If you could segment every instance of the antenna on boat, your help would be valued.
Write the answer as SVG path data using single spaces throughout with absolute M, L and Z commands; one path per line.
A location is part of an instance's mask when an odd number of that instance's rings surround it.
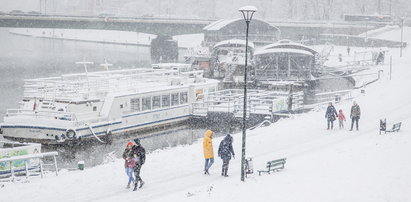
M 108 60 L 104 59 L 104 63 L 99 65 L 106 68 L 106 71 L 109 71 L 109 67 L 113 66 L 113 64 L 106 63 L 108 62 L 106 61 Z
M 88 74 L 87 67 L 88 63 L 89 64 L 91 65 L 95 63 L 93 62 L 88 62 L 84 60 L 85 61 L 76 62 L 76 64 L 81 65 L 81 64 L 85 66 L 84 67 L 86 75 L 87 82 L 88 88 L 88 94 L 90 91 L 90 86 Z

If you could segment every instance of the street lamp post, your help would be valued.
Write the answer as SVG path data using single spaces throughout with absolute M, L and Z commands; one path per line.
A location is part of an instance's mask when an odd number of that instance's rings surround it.
M 247 100 L 247 65 L 248 45 L 248 36 L 249 24 L 252 18 L 254 13 L 257 11 L 256 7 L 252 6 L 244 6 L 239 9 L 239 10 L 243 15 L 244 19 L 246 23 L 246 38 L 245 53 L 245 57 L 244 78 L 244 90 L 243 111 L 243 115 L 242 136 L 242 149 L 241 170 L 241 181 L 244 181 L 245 171 L 245 157 L 246 137 L 246 120 Z
M 403 42 L 403 31 L 404 21 L 404 17 L 402 17 L 401 20 L 401 37 L 400 52 L 400 57 L 402 57 Z

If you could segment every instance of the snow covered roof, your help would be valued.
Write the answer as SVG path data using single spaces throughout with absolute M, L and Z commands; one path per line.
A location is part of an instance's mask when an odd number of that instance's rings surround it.
M 281 49 L 261 49 L 255 52 L 254 55 L 254 56 L 266 54 L 273 53 L 293 53 L 306 55 L 315 56 L 310 52 L 305 50 L 295 49 L 283 48 L 279 48 Z
M 276 43 L 270 44 L 262 47 L 261 50 L 265 49 L 280 48 L 293 48 L 291 47 L 302 48 L 304 50 L 308 51 L 313 54 L 317 53 L 317 51 L 309 47 L 299 43 L 294 42 L 290 40 L 288 40 L 284 39 L 286 40 L 281 40 Z
M 234 19 L 222 19 L 210 24 L 203 28 L 203 30 L 208 31 L 215 31 L 219 30 L 229 24 L 240 20 L 244 20 L 241 18 L 238 18 Z
M 244 6 L 240 8 L 239 7 L 239 11 L 252 11 L 256 12 L 257 10 L 258 9 L 254 6 L 248 5 L 249 6 Z
M 239 45 L 244 46 L 246 45 L 246 41 L 245 40 L 235 39 L 231 39 L 229 40 L 225 40 L 220 42 L 216 44 L 215 44 L 213 48 L 221 47 L 222 46 Z M 248 42 L 248 46 L 252 48 L 254 48 L 254 43 L 250 42 Z

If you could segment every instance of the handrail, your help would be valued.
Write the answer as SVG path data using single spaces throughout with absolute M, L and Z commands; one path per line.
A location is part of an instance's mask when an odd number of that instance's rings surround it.
M 0 162 L 9 162 L 10 166 L 10 170 L 12 179 L 13 182 L 15 178 L 14 172 L 13 161 L 24 160 L 25 166 L 26 179 L 29 175 L 28 161 L 27 160 L 31 159 L 42 158 L 50 156 L 52 156 L 54 161 L 54 166 L 56 174 L 57 177 L 58 175 L 58 169 L 56 157 L 58 154 L 58 152 L 54 152 L 49 152 L 34 154 L 25 155 L 9 157 L 7 158 L 0 159 Z M 39 164 L 40 172 L 42 179 L 43 177 L 43 165 L 42 161 L 40 159 Z M 48 164 L 43 164 L 45 165 L 47 165 Z
M 26 155 L 16 156 L 5 158 L 0 158 L 0 162 L 16 161 L 21 160 L 26 160 L 36 158 L 41 158 L 49 156 L 57 156 L 58 154 L 59 153 L 55 151 L 53 152 L 49 152 L 34 154 Z

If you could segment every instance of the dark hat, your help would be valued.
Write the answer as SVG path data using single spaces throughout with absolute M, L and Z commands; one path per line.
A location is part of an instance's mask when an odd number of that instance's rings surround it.
M 138 145 L 140 145 L 140 141 L 137 137 L 135 140 L 134 138 L 134 142 Z

